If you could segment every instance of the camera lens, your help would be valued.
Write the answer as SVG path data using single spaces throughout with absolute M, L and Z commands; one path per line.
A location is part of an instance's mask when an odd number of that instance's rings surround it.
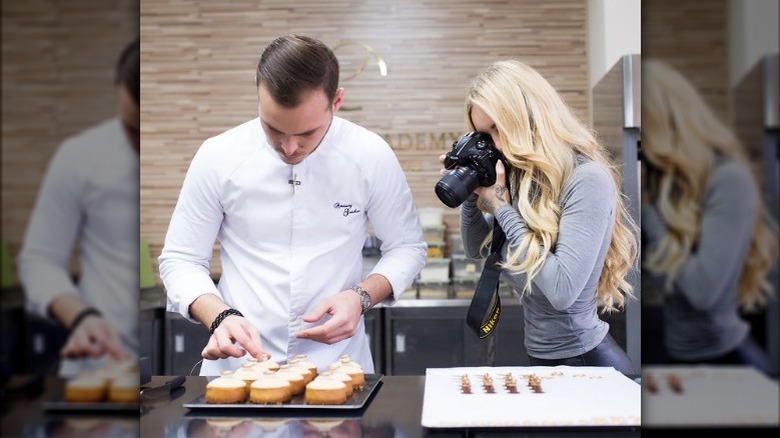
M 477 172 L 469 167 L 457 167 L 455 170 L 448 173 L 442 177 L 435 187 L 435 192 L 439 199 L 446 205 L 451 208 L 455 208 L 462 204 L 479 184 Z

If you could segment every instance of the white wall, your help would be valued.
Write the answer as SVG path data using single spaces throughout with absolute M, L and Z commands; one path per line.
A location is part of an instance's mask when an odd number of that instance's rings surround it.
M 758 61 L 763 56 L 770 53 L 778 53 L 780 35 L 778 31 L 778 26 L 780 11 L 778 0 L 729 0 L 729 45 L 730 85 L 736 85 L 740 80 Z
M 589 82 L 591 89 L 603 76 L 624 55 L 641 53 L 641 0 L 589 0 L 588 9 L 589 13 L 588 36 Z

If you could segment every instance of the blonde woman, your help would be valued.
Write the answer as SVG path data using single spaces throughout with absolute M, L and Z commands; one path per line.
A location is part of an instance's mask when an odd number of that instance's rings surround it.
M 750 364 L 765 372 L 770 370 L 766 354 L 750 336 L 750 325 L 741 315 L 764 307 L 774 292 L 766 276 L 777 259 L 777 236 L 773 221 L 769 218 L 754 177 L 737 138 L 713 113 L 695 89 L 680 73 L 661 61 L 643 60 L 643 91 L 642 95 L 644 188 L 642 209 L 643 273 L 656 280 L 663 293 L 664 342 L 667 355 L 675 362 Z
M 497 180 L 494 186 L 476 188 L 460 207 L 461 232 L 466 253 L 472 257 L 486 256 L 492 236 L 493 217 L 508 239 L 502 249 L 502 276 L 520 296 L 525 317 L 525 346 L 533 366 L 606 366 L 630 375 L 636 372 L 626 353 L 609 334 L 609 325 L 598 316 L 599 311 L 620 310 L 634 292 L 625 277 L 636 259 L 636 238 L 619 189 L 618 176 L 608 159 L 606 152 L 593 135 L 572 113 L 556 90 L 535 70 L 516 60 L 501 60 L 489 66 L 473 80 L 466 98 L 467 124 L 472 130 L 489 134 L 509 167 L 497 162 Z

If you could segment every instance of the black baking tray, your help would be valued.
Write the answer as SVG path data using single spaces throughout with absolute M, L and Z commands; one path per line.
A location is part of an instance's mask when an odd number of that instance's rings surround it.
M 100 412 L 111 413 L 134 412 L 138 413 L 140 409 L 140 403 L 123 403 L 106 401 L 86 403 L 65 401 L 64 399 L 56 399 L 44 402 L 44 410 L 51 411 L 86 412 Z
M 381 387 L 382 374 L 366 374 L 364 386 L 363 390 L 355 390 L 350 398 L 344 404 L 336 405 L 309 405 L 304 403 L 304 394 L 294 395 L 290 401 L 280 404 L 257 404 L 249 402 L 237 404 L 221 404 L 207 403 L 205 400 L 205 387 L 204 394 L 197 397 L 188 403 L 184 403 L 183 406 L 191 410 L 230 411 L 247 413 L 251 412 L 306 411 L 310 410 L 319 412 L 326 411 L 342 412 L 345 411 L 362 409 L 366 404 L 374 393 Z

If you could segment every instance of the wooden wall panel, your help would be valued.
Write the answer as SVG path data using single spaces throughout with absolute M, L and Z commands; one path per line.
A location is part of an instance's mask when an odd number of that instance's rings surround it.
M 684 74 L 700 92 L 705 100 L 722 120 L 728 120 L 728 99 L 729 77 L 727 0 L 647 0 L 642 2 L 642 58 L 646 60 L 655 58 L 664 60 Z
M 11 256 L 15 259 L 46 168 L 57 147 L 68 137 L 114 116 L 116 103 L 113 82 L 116 61 L 123 47 L 138 34 L 139 0 L 2 0 L 2 238 L 8 242 Z
M 345 101 L 339 115 L 382 134 L 395 150 L 407 174 L 418 207 L 442 206 L 432 190 L 440 175 L 437 157 L 451 147 L 452 142 L 465 131 L 463 101 L 468 80 L 495 58 L 515 57 L 539 69 L 559 90 L 582 118 L 588 121 L 587 0 L 530 1 L 392 0 L 323 2 L 312 0 L 289 2 L 281 0 L 215 2 L 188 0 L 141 0 L 142 70 L 141 235 L 150 242 L 153 259 L 158 256 L 189 160 L 205 139 L 257 116 L 254 73 L 260 50 L 274 37 L 293 32 L 310 34 L 335 48 L 341 62 Z M 350 78 L 363 61 L 364 49 L 349 42 L 370 45 L 387 62 L 387 77 L 380 77 L 378 66 L 369 66 L 358 76 Z M 450 209 L 444 217 L 451 231 L 457 224 L 457 211 Z M 216 256 L 212 267 L 216 275 L 220 268 Z

